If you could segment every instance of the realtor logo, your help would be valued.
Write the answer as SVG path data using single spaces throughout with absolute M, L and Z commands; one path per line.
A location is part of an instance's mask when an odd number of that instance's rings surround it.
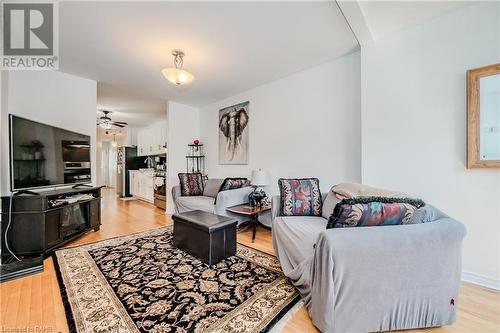
M 11 3 L 7 2 L 2 4 L 3 20 L 3 50 L 2 69 L 57 69 L 58 61 L 57 52 L 57 23 L 56 25 L 57 4 L 52 2 L 41 2 L 31 3 L 21 2 Z

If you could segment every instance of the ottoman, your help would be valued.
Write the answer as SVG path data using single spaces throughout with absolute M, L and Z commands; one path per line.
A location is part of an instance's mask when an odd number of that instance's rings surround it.
M 210 265 L 214 265 L 221 260 L 236 254 L 236 234 L 237 220 L 235 219 L 198 210 L 173 215 L 174 226 L 173 237 L 174 246 Z

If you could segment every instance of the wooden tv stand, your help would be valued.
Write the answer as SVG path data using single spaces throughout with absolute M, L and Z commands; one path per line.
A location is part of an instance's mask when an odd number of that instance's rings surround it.
M 60 189 L 35 193 L 25 193 L 12 196 L 12 204 L 11 225 L 7 237 L 9 245 L 15 254 L 19 256 L 47 255 L 54 250 L 90 230 L 98 231 L 101 224 L 101 187 L 90 187 L 76 186 L 78 187 Z M 4 242 L 5 231 L 9 220 L 9 206 L 11 197 L 5 196 L 1 198 L 2 204 L 1 224 L 2 238 L 2 255 L 8 254 Z M 55 206 L 54 200 L 81 194 L 89 194 L 94 198 Z

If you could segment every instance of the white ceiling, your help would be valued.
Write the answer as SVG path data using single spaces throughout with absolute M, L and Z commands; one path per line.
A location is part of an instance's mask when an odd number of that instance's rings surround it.
M 97 104 L 98 110 L 107 110 L 113 112 L 109 115 L 111 119 L 117 121 L 123 121 L 132 126 L 144 126 L 150 124 L 152 121 L 166 116 L 166 101 L 161 99 L 152 98 L 132 89 L 127 89 L 122 86 L 109 84 L 108 83 L 98 82 L 97 89 Z M 103 115 L 99 113 L 98 116 Z
M 361 11 L 372 36 L 376 40 L 386 35 L 423 22 L 432 18 L 472 3 L 475 1 L 422 1 L 358 1 Z
M 96 2 L 60 2 L 59 14 L 60 58 L 60 70 L 106 83 L 99 86 L 99 106 L 116 111 L 116 120 L 128 121 L 124 118 L 151 108 L 153 114 L 157 112 L 157 101 L 169 99 L 182 103 L 201 106 L 336 58 L 356 50 L 359 46 L 334 1 L 324 2 Z M 171 52 L 175 48 L 185 50 L 184 68 L 195 76 L 195 81 L 187 87 L 176 87 L 164 79 L 161 73 L 161 68 L 173 66 Z M 136 92 L 143 100 L 124 103 L 130 91 Z M 146 101 L 147 97 L 156 99 L 152 101 Z

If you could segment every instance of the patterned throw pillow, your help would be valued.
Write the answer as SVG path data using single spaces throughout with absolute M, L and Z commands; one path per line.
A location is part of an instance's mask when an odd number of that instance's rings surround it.
M 355 198 L 344 199 L 338 203 L 328 221 L 327 228 L 361 227 L 362 226 L 382 226 L 408 224 L 417 209 L 426 205 L 422 200 L 416 199 L 385 197 L 357 197 Z
M 244 187 L 251 185 L 250 184 L 247 178 L 225 178 L 219 189 L 219 192 L 223 191 L 228 190 L 236 189 Z
M 250 181 L 246 178 L 225 178 L 219 189 L 219 192 L 229 190 L 236 189 L 248 186 L 250 186 Z M 214 205 L 217 201 L 217 196 L 214 201 Z
M 181 196 L 201 196 L 203 193 L 203 177 L 201 173 L 179 173 L 178 175 L 180 182 L 181 192 Z
M 280 190 L 281 203 L 280 206 L 280 216 L 321 216 L 322 210 L 322 199 L 319 184 L 319 180 L 316 178 L 308 178 L 304 179 L 279 179 L 278 183 Z

